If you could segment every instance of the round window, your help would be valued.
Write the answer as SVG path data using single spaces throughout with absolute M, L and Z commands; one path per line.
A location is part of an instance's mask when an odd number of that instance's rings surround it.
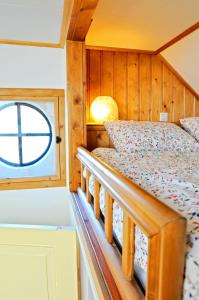
M 8 165 L 16 167 L 22 167 L 32 165 L 34 164 L 43 158 L 49 150 L 52 142 L 52 128 L 50 123 L 48 119 L 42 110 L 35 106 L 31 104 L 22 102 L 11 102 L 13 103 L 6 104 L 0 107 L 0 161 Z

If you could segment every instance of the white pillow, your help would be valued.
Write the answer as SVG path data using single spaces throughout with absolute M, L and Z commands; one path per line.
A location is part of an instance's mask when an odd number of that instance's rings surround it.
M 191 136 L 178 126 L 172 123 L 156 122 L 132 121 L 109 121 L 104 124 L 107 131 L 112 141 L 114 146 L 118 152 L 123 152 L 132 153 L 140 151 L 194 151 L 199 149 L 199 144 Z
M 181 119 L 180 122 L 183 128 L 199 142 L 199 117 L 191 117 L 189 118 Z

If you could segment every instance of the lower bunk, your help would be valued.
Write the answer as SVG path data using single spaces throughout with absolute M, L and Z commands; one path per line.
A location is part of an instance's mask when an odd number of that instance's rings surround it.
M 186 238 L 186 218 L 174 207 L 170 207 L 164 202 L 159 200 L 141 187 L 122 175 L 126 172 L 121 157 L 117 157 L 117 167 L 114 163 L 113 149 L 108 149 L 103 158 L 99 154 L 99 149 L 92 153 L 81 147 L 78 147 L 78 158 L 81 162 L 81 186 L 78 191 L 78 197 L 77 205 L 86 212 L 85 224 L 90 223 L 91 232 L 93 231 L 97 240 L 97 247 L 94 241 L 93 248 L 100 264 L 104 261 L 110 270 L 108 277 L 112 276 L 116 286 L 113 290 L 117 289 L 120 298 L 112 297 L 109 299 L 158 299 L 173 300 L 182 299 L 184 275 L 184 268 L 185 252 L 187 251 Z M 108 157 L 111 155 L 112 166 L 109 164 Z M 121 173 L 117 171 L 120 167 L 124 169 Z M 122 251 L 119 251 L 116 245 L 121 246 Z M 136 157 L 138 163 L 140 157 Z M 150 157 L 151 163 L 153 163 L 152 157 Z M 190 228 L 190 224 L 188 224 L 188 231 Z M 125 158 L 128 163 L 128 156 Z M 100 253 L 96 250 L 100 248 Z M 120 224 L 117 228 L 116 223 Z

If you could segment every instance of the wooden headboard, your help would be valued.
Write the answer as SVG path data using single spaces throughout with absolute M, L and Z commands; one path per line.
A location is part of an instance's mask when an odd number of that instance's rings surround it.
M 118 105 L 120 119 L 132 120 L 159 121 L 160 112 L 168 112 L 170 122 L 177 122 L 180 118 L 192 116 L 199 116 L 199 96 L 167 62 L 159 55 L 155 55 L 144 53 L 136 53 L 133 51 L 123 51 L 117 50 L 113 51 L 103 50 L 87 49 L 87 86 L 86 109 L 86 115 L 87 123 L 92 123 L 93 121 L 90 116 L 90 106 L 95 97 L 101 95 L 105 95 L 112 96 L 116 101 Z M 110 141 L 107 134 L 102 126 L 91 125 L 87 125 L 87 141 L 89 150 L 98 147 L 110 147 Z

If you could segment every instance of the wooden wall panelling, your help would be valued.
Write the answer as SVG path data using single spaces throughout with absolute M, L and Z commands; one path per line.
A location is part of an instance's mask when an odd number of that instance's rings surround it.
M 100 78 L 101 86 L 101 95 L 106 95 L 113 96 L 113 90 L 114 92 L 113 85 L 114 80 L 113 73 L 113 52 L 109 51 L 104 51 L 102 52 L 101 53 L 101 80 Z
M 199 97 L 189 86 L 160 55 L 155 56 L 150 54 L 119 51 L 93 50 L 89 48 L 87 56 L 89 69 L 87 73 L 88 88 L 87 97 L 87 122 L 92 122 L 93 120 L 89 119 L 89 114 L 90 104 L 96 96 L 103 95 L 113 96 L 119 105 L 119 119 L 155 121 L 159 121 L 160 117 L 160 112 L 168 112 L 170 122 L 178 122 L 181 117 L 199 115 Z M 93 145 L 100 146 L 109 147 L 110 142 L 104 129 L 99 132 L 95 129 L 92 134 L 93 141 L 89 142 L 92 150 Z M 90 126 L 88 137 L 91 136 L 91 128 Z
M 88 61 L 87 68 L 87 79 L 88 77 L 87 84 L 88 88 L 89 88 L 87 96 L 87 105 L 89 105 L 89 108 L 92 102 L 97 96 L 101 95 L 101 52 L 99 51 L 87 51 L 87 57 Z M 91 120 L 90 112 L 88 108 L 87 113 L 87 120 Z
M 162 95 L 163 91 L 162 86 L 162 74 L 163 76 L 162 67 L 163 69 L 162 62 L 156 57 L 158 56 L 152 56 L 152 87 L 151 106 L 151 120 L 154 121 L 159 121 L 160 117 L 160 112 L 162 111 L 163 105 L 163 101 Z
M 199 118 L 199 100 L 196 100 L 195 98 L 195 116 L 198 116 Z
M 142 54 L 140 55 L 139 68 L 140 68 L 139 73 L 140 102 L 140 120 L 145 121 L 151 120 L 151 92 L 152 88 L 151 75 L 151 55 Z
M 140 103 L 139 100 L 139 67 L 138 54 L 132 53 L 128 53 L 127 58 L 127 99 L 128 105 L 127 109 L 128 109 L 127 115 L 127 119 L 139 120 Z
M 85 60 L 84 43 L 82 42 L 67 41 L 67 74 L 68 84 L 67 88 L 68 94 L 68 131 L 69 135 L 68 140 L 68 153 L 69 171 L 68 169 L 69 177 L 69 186 L 71 191 L 76 191 L 78 186 L 80 183 L 80 164 L 76 157 L 77 149 L 78 145 L 86 145 L 85 118 L 85 105 L 84 101 L 85 97 Z
M 113 66 L 114 70 L 113 84 L 114 94 L 113 96 L 117 103 L 120 108 L 119 113 L 119 118 L 122 119 L 127 119 L 128 110 L 127 91 L 128 90 L 127 85 L 127 68 L 128 70 L 127 61 L 127 53 L 123 52 L 115 52 L 114 55 L 114 62 Z
M 185 117 L 190 117 L 195 115 L 195 98 L 191 93 L 189 90 L 185 89 Z
M 169 120 L 171 123 L 173 119 L 173 103 L 172 92 L 173 94 L 172 82 L 173 76 L 172 78 L 172 73 L 168 68 L 168 67 L 163 64 L 163 87 L 162 85 L 163 91 L 163 106 L 162 108 L 163 112 L 168 112 Z
M 178 78 L 176 78 L 173 74 L 173 93 L 174 109 L 173 122 L 178 122 L 180 118 L 184 118 L 185 112 L 184 114 L 185 100 L 185 89 L 181 82 L 180 82 Z

